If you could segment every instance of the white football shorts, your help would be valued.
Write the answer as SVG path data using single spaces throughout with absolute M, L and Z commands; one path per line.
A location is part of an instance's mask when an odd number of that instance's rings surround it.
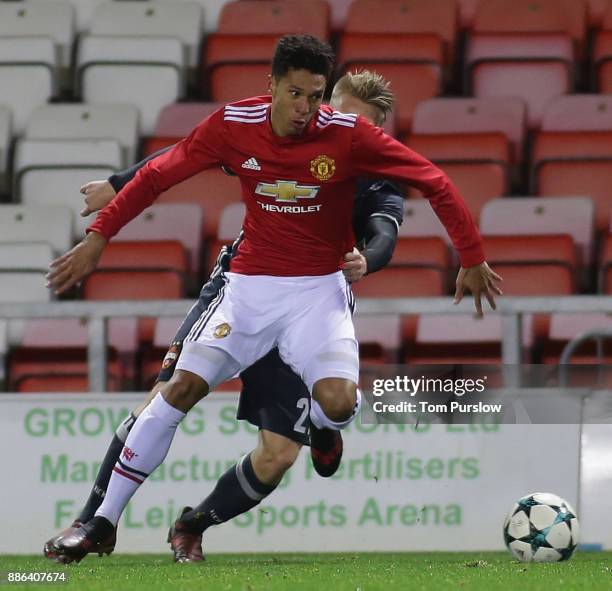
M 276 346 L 282 359 L 301 377 L 311 392 L 315 382 L 323 378 L 334 377 L 346 378 L 358 384 L 359 359 L 352 318 L 353 296 L 342 272 L 321 276 L 285 277 L 244 275 L 229 272 L 225 274 L 225 283 L 214 300 L 193 326 L 186 338 L 176 368 L 194 373 L 206 381 L 211 389 L 247 368 Z

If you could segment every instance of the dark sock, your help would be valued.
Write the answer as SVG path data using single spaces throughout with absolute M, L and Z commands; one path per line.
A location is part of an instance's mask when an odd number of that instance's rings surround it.
M 82 523 L 86 523 L 92 518 L 104 499 L 110 478 L 114 467 L 119 457 L 128 434 L 136 420 L 134 415 L 130 414 L 121 424 L 117 429 L 105 456 L 88 499 L 80 514 L 76 519 Z
M 256 477 L 249 454 L 220 477 L 215 487 L 208 497 L 195 508 L 181 516 L 180 522 L 189 532 L 200 533 L 206 530 L 209 526 L 220 524 L 248 511 L 257 505 L 275 489 L 277 485 L 266 485 Z

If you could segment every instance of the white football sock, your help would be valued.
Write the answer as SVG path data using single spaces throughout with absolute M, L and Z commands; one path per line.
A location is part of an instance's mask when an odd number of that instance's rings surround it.
M 317 401 L 311 398 L 310 418 L 315 427 L 319 429 L 325 428 L 335 430 L 339 430 L 343 429 L 351 423 L 355 418 L 360 410 L 362 399 L 361 393 L 359 389 L 356 390 L 356 403 L 353 412 L 349 418 L 343 421 L 333 421 L 326 416 L 323 410 Z
M 155 397 L 139 416 L 131 429 L 119 458 L 113 470 L 104 500 L 96 512 L 95 516 L 103 516 L 116 526 L 125 507 L 137 489 L 151 472 L 161 464 L 166 457 L 178 425 L 186 414 L 166 402 L 160 392 Z

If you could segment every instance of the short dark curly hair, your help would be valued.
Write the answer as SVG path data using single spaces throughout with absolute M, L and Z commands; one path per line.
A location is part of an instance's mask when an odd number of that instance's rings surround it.
M 285 35 L 278 42 L 272 62 L 272 75 L 276 77 L 284 77 L 290 69 L 304 69 L 314 74 L 324 75 L 328 83 L 332 75 L 335 59 L 334 53 L 329 44 L 311 35 Z

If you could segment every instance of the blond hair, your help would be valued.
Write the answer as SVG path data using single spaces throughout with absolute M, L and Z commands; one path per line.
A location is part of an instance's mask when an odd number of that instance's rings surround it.
M 350 72 L 341 77 L 337 82 L 332 93 L 335 94 L 341 92 L 348 93 L 354 97 L 376 108 L 381 114 L 380 120 L 375 123 L 382 125 L 385 121 L 389 112 L 393 109 L 394 97 L 393 93 L 390 89 L 390 82 L 377 72 L 366 70 L 362 70 L 357 72 Z

